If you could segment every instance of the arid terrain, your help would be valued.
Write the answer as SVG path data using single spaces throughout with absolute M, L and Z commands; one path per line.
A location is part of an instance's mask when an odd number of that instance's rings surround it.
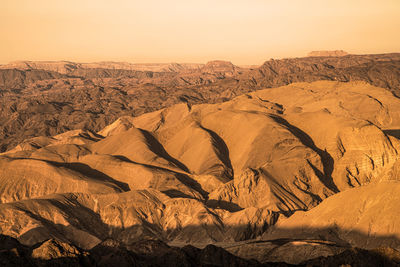
M 215 61 L 204 64 L 137 64 L 105 62 L 88 64 L 68 62 L 18 62 L 0 66 L 0 153 L 10 149 L 26 139 L 37 136 L 58 134 L 69 130 L 80 129 L 98 131 L 122 116 L 136 116 L 180 103 L 198 104 L 203 103 L 219 103 L 256 90 L 286 85 L 295 82 L 311 82 L 320 80 L 343 81 L 364 81 L 376 86 L 384 88 L 396 95 L 400 95 L 400 54 L 382 54 L 380 55 L 350 55 L 338 57 L 312 57 L 269 60 L 259 67 L 245 68 L 236 66 L 229 62 Z
M 0 265 L 9 266 L 334 266 L 400 266 L 400 260 L 400 105 L 400 54 L 349 55 L 341 50 L 330 55 L 314 51 L 309 57 L 269 60 L 259 67 L 236 66 L 229 62 L 213 61 L 206 64 L 135 64 L 112 62 L 88 63 L 58 62 L 16 62 L 0 66 Z

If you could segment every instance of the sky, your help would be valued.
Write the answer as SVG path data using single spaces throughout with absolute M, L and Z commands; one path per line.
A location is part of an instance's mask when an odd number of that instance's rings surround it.
M 135 63 L 159 63 L 163 62 L 202 63 L 215 59 L 228 60 L 238 65 L 259 64 L 271 58 L 300 57 L 313 50 L 331 50 L 342 49 L 348 52 L 360 54 L 371 53 L 400 52 L 400 0 L 197 0 L 64 0 L 0 0 L 0 64 L 18 60 L 65 60 L 81 62 L 108 61 L 123 61 Z

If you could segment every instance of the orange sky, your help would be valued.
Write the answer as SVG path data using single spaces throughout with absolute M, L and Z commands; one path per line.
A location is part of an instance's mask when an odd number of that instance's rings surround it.
M 214 59 L 229 60 L 236 64 L 260 64 L 270 58 L 301 56 L 312 50 L 327 50 L 342 49 L 352 53 L 369 53 L 400 52 L 400 0 L 226 0 L 95 0 L 0 0 L 0 64 L 15 60 L 67 60 L 85 62 L 109 60 L 135 62 L 197 62 L 201 63 Z

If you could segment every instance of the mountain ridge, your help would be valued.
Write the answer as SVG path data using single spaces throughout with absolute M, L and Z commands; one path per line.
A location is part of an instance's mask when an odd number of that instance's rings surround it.
M 265 88 L 273 88 L 295 82 L 311 82 L 319 80 L 333 80 L 345 82 L 362 80 L 376 86 L 385 88 L 395 95 L 400 95 L 400 54 L 363 55 L 350 55 L 342 57 L 297 58 L 266 61 L 260 68 L 244 69 L 225 61 L 222 69 L 209 68 L 178 72 L 159 72 L 132 70 L 104 69 L 74 69 L 70 75 L 41 70 L 0 69 L 0 78 L 1 111 L 0 120 L 0 151 L 7 151 L 27 138 L 42 135 L 53 135 L 67 130 L 82 129 L 98 131 L 121 116 L 135 116 L 183 102 L 191 105 L 203 103 L 217 103 L 229 100 L 236 96 Z
M 278 230 L 287 224 L 292 228 L 300 225 L 289 223 L 300 217 L 304 225 L 309 225 L 308 216 L 325 222 L 321 208 L 331 202 L 334 210 L 349 199 L 347 195 L 363 193 L 365 199 L 375 190 L 386 192 L 388 188 L 394 192 L 398 186 L 398 174 L 400 141 L 389 133 L 400 127 L 400 117 L 396 111 L 400 108 L 400 101 L 386 89 L 375 87 L 364 82 L 347 82 L 320 81 L 311 83 L 296 83 L 282 87 L 260 90 L 242 95 L 222 103 L 191 105 L 186 102 L 134 117 L 122 117 L 96 133 L 86 130 L 67 131 L 60 135 L 37 137 L 26 140 L 12 150 L 0 154 L 0 229 L 3 234 L 12 237 L 29 247 L 52 238 L 88 251 L 109 239 L 120 241 L 125 246 L 145 240 L 159 240 L 173 244 L 219 244 L 232 254 L 247 260 L 254 258 L 260 263 L 283 262 L 295 264 L 322 256 L 334 257 L 354 246 L 364 249 L 377 249 L 363 233 L 366 225 L 375 230 L 382 240 L 378 245 L 400 249 L 396 237 L 399 231 L 398 227 L 381 227 L 362 200 L 353 203 L 353 208 L 360 212 L 363 222 L 354 226 L 353 235 L 343 235 L 349 226 L 336 224 L 341 230 L 333 231 L 330 224 L 310 225 L 315 228 L 327 228 L 316 232 L 316 236 L 297 236 L 286 230 Z M 313 252 L 305 253 L 311 245 Z M 387 216 L 395 216 L 395 209 Z M 324 209 L 330 218 L 336 218 Z

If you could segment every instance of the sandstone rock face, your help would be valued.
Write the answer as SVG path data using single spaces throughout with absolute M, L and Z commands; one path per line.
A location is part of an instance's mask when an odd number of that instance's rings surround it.
M 90 250 L 113 246 L 126 248 L 144 240 L 159 240 L 180 246 L 188 244 L 204 247 L 210 243 L 219 244 L 235 255 L 248 260 L 255 258 L 260 262 L 286 262 L 296 264 L 321 256 L 333 256 L 346 252 L 350 245 L 372 250 L 380 246 L 398 247 L 399 229 L 394 221 L 397 210 L 397 199 L 400 144 L 398 138 L 400 101 L 388 91 L 362 82 L 347 83 L 321 81 L 312 83 L 297 83 L 278 88 L 261 90 L 243 95 L 223 103 L 194 105 L 183 103 L 136 117 L 122 117 L 98 132 L 75 130 L 52 136 L 27 139 L 13 150 L 0 154 L 0 232 L 30 247 L 43 242 L 36 250 L 38 255 L 49 254 L 51 259 L 66 255 L 70 258 Z M 137 258 L 125 251 L 124 255 L 134 262 Z

